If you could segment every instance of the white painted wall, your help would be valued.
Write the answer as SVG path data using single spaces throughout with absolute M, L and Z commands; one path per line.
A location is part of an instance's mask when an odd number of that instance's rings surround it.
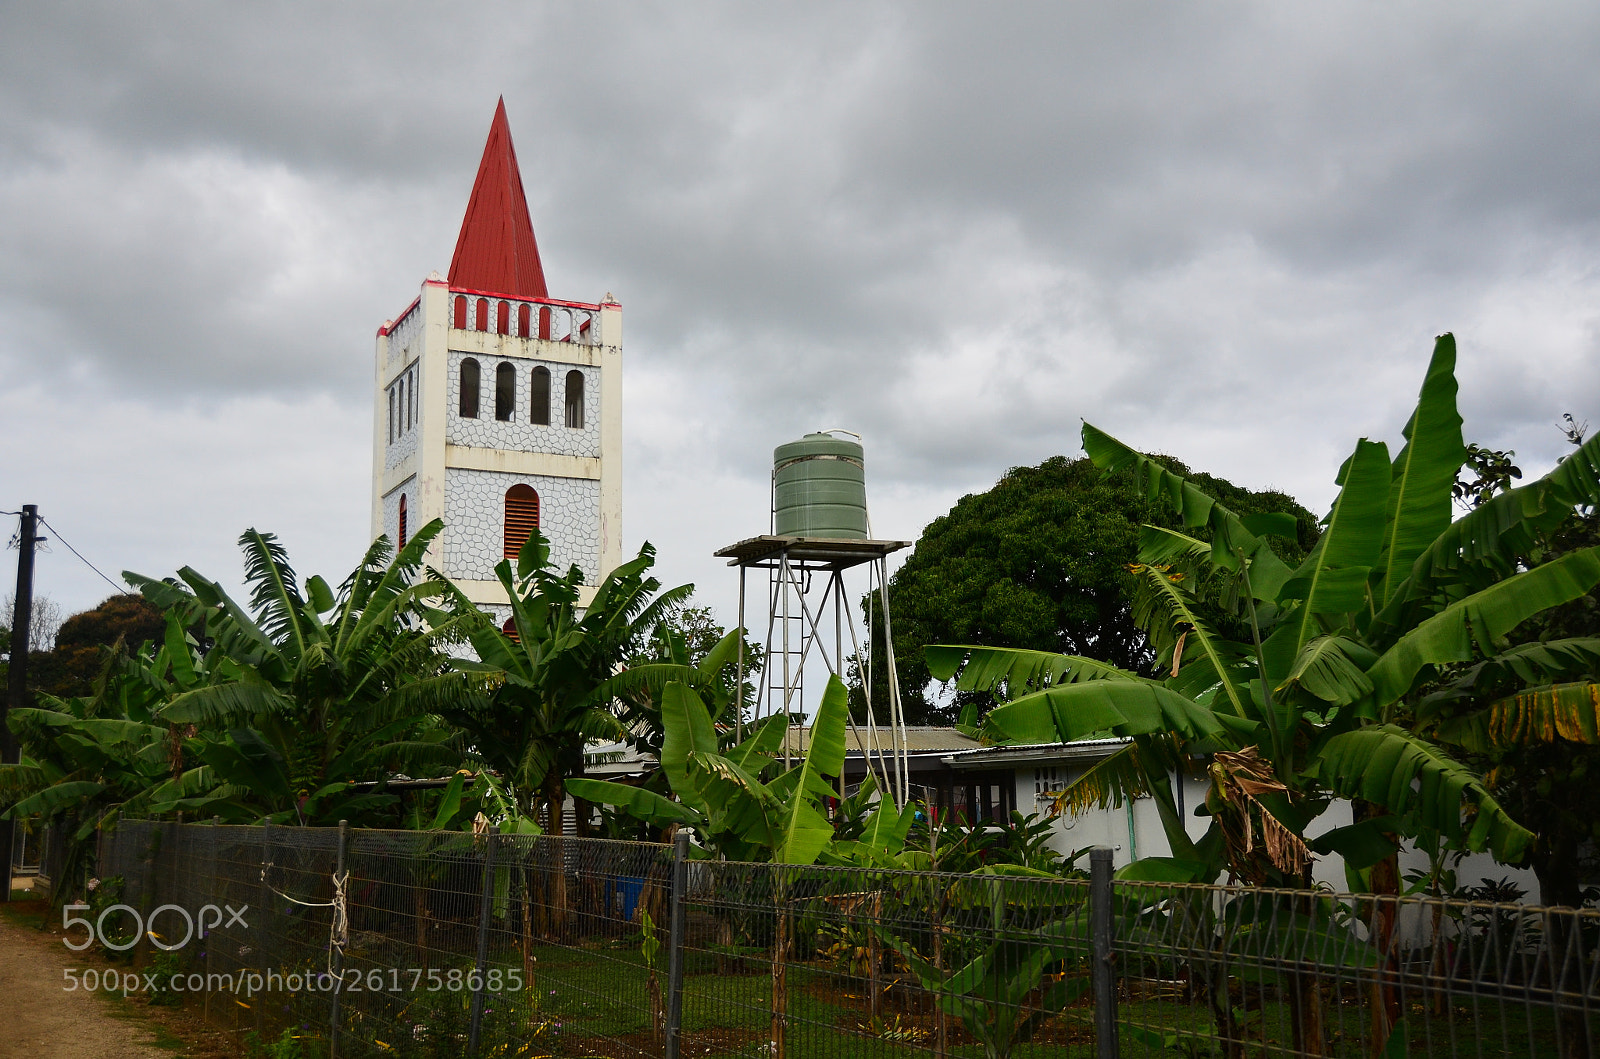
M 1114 862 L 1119 869 L 1137 858 L 1173 855 L 1154 802 L 1143 797 L 1119 809 L 1093 810 L 1076 818 L 1059 818 L 1051 846 L 1064 855 L 1093 845 L 1110 845 L 1115 851 Z M 1037 797 L 1041 789 L 1058 789 L 1078 776 L 1092 761 L 1073 764 L 1016 769 L 1016 803 L 1020 811 L 1046 813 L 1049 805 Z M 1458 886 L 1465 887 L 1507 878 L 1524 889 L 1529 903 L 1538 900 L 1538 884 L 1532 870 L 1499 865 L 1488 854 L 1471 854 L 1456 869 Z M 1174 790 L 1181 791 L 1186 831 L 1196 841 L 1206 832 L 1210 818 L 1193 816 L 1195 806 L 1203 802 L 1208 784 L 1204 777 L 1184 776 Z M 1342 858 L 1332 855 L 1316 857 L 1312 874 L 1317 883 L 1342 892 L 1349 889 Z M 1337 801 L 1315 824 L 1309 836 L 1314 838 L 1330 830 L 1353 823 L 1350 803 Z M 1405 872 L 1428 870 L 1428 855 L 1413 848 L 1404 848 L 1399 856 L 1403 887 Z

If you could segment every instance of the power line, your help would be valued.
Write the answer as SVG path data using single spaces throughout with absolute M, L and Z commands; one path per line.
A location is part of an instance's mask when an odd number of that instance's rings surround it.
M 38 521 L 46 526 L 55 534 L 55 538 L 67 547 L 80 560 L 116 590 L 120 593 L 127 591 L 126 586 L 119 585 L 96 567 L 72 546 L 52 524 L 41 516 Z

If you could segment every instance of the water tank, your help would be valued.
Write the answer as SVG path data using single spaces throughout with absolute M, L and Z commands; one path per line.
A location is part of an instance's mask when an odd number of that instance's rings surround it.
M 777 535 L 840 539 L 867 539 L 868 532 L 862 446 L 856 441 L 837 438 L 827 433 L 813 433 L 774 449 L 774 531 Z

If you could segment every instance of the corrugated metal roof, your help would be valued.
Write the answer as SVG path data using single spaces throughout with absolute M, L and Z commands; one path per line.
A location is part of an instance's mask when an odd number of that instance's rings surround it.
M 450 286 L 526 298 L 548 298 L 548 293 L 502 98 L 497 106 L 451 264 L 448 280 Z
M 909 753 L 946 753 L 978 748 L 981 744 L 951 728 L 931 726 L 908 726 L 905 730 L 904 746 Z M 863 744 L 873 753 L 890 753 L 895 747 L 889 728 L 878 727 L 870 734 L 862 724 L 855 729 L 846 731 L 846 752 L 861 753 Z M 804 753 L 809 746 L 809 728 L 791 725 L 787 738 L 788 748 L 791 753 Z
M 1125 737 L 1080 740 L 1068 743 L 1031 744 L 985 747 L 977 746 L 948 754 L 943 760 L 947 763 L 967 768 L 998 768 L 1017 764 L 1075 760 L 1106 757 L 1131 741 Z

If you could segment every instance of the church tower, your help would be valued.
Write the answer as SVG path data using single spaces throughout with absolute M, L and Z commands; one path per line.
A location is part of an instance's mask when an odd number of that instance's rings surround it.
M 621 307 L 609 294 L 597 304 L 549 298 L 502 99 L 495 113 L 447 278 L 431 274 L 410 306 L 376 332 L 372 532 L 399 542 L 434 518 L 444 518 L 445 529 L 430 547 L 426 561 L 456 582 L 473 601 L 504 620 L 510 612 L 493 567 L 516 553 L 535 525 L 550 539 L 555 567 L 579 566 L 590 589 L 621 560 Z

